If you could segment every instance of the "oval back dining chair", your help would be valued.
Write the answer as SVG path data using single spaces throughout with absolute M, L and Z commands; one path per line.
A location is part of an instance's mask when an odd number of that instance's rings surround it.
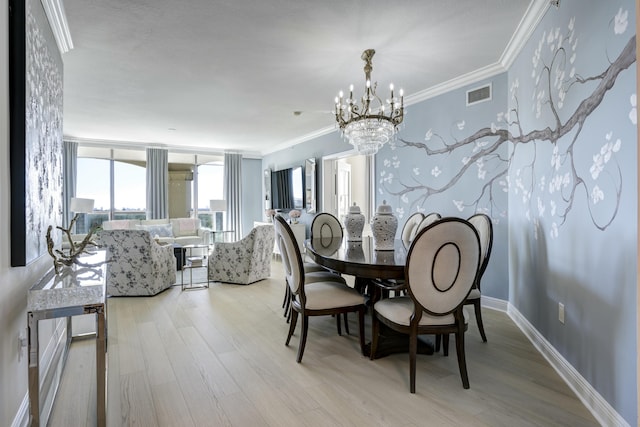
M 290 306 L 291 316 L 289 331 L 285 344 L 288 346 L 296 327 L 298 315 L 299 313 L 301 318 L 301 333 L 296 362 L 301 363 L 305 348 L 308 330 L 308 316 L 339 315 L 343 313 L 357 312 L 359 321 L 359 336 L 361 351 L 364 355 L 365 350 L 364 337 L 364 322 L 365 304 L 364 297 L 353 289 L 337 281 L 323 280 L 305 284 L 305 276 L 301 254 L 290 227 L 282 217 L 276 216 L 274 225 L 277 239 L 281 248 L 283 267 L 287 284 L 290 290 L 292 297 Z
M 468 389 L 469 385 L 464 346 L 464 333 L 467 328 L 467 324 L 463 310 L 465 300 L 471 289 L 480 265 L 480 245 L 478 235 L 473 226 L 466 220 L 459 218 L 444 218 L 429 225 L 418 234 L 410 247 L 405 268 L 405 280 L 409 296 L 382 299 L 374 304 L 371 358 L 375 357 L 379 339 L 380 322 L 398 332 L 408 334 L 410 338 L 410 392 L 415 393 L 416 360 L 418 335 L 425 334 L 444 335 L 455 334 L 456 347 L 459 369 L 464 389 Z
M 320 239 L 330 241 L 334 238 L 342 238 L 344 233 L 342 225 L 336 216 L 329 213 L 323 212 L 317 214 L 314 218 L 311 225 L 311 239 Z
M 409 216 L 402 229 L 401 236 L 404 245 L 408 248 L 415 237 L 417 233 L 417 228 L 424 219 L 424 214 L 420 212 L 417 212 Z
M 481 263 L 479 271 L 471 291 L 464 304 L 473 305 L 477 324 L 483 342 L 487 342 L 486 334 L 484 330 L 481 312 L 481 279 L 487 267 L 491 253 L 493 238 L 493 231 L 492 222 L 489 216 L 482 213 L 478 213 L 468 218 L 468 220 L 475 228 L 479 236 L 481 249 Z
M 441 219 L 441 215 L 435 211 L 424 216 L 423 220 L 420 223 L 417 227 L 415 231 L 415 235 L 416 235 L 425 228 L 429 225 Z

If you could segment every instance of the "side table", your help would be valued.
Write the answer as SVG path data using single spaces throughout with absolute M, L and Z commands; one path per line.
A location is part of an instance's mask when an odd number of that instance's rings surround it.
M 39 340 L 39 321 L 46 319 L 67 318 L 66 337 L 63 360 L 66 356 L 72 339 L 71 316 L 89 314 L 96 314 L 96 396 L 97 426 L 102 427 L 106 426 L 107 321 L 105 266 L 105 251 L 97 251 L 96 254 L 84 257 L 80 259 L 86 266 L 73 265 L 56 275 L 52 269 L 36 284 L 29 289 L 27 296 L 28 362 L 29 401 L 30 405 L 30 426 L 39 426 L 47 421 L 49 412 L 41 413 L 41 394 Z
M 185 257 L 181 272 L 181 284 L 182 290 L 190 289 L 209 288 L 209 267 L 208 263 L 209 249 L 209 245 L 199 244 L 192 245 L 188 245 L 182 246 Z M 193 282 L 193 270 L 202 268 L 206 270 L 206 282 Z M 188 271 L 189 277 L 189 283 L 186 285 L 184 278 L 185 271 Z M 197 250 L 195 255 L 193 250 Z
M 234 231 L 236 230 L 211 230 L 209 231 L 211 234 L 210 243 L 214 245 L 219 242 L 226 242 L 226 238 L 224 237 L 228 234 L 230 235 L 236 232 Z M 222 238 L 218 238 L 219 235 Z

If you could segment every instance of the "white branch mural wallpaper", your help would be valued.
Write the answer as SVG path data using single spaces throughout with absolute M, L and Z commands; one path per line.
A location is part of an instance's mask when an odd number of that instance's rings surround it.
M 383 197 L 396 196 L 396 213 L 401 219 L 410 212 L 427 211 L 430 198 L 468 184 L 464 177 L 474 176 L 481 184 L 473 186 L 478 191 L 464 199 L 451 196 L 450 203 L 460 212 L 482 211 L 491 215 L 496 220 L 506 215 L 506 206 L 495 197 L 498 193 L 507 192 L 519 197 L 534 225 L 537 217 L 547 215 L 554 218 L 549 237 L 556 238 L 562 225 L 570 214 L 578 197 L 588 197 L 590 217 L 595 227 L 605 229 L 615 217 L 618 209 L 622 179 L 616 159 L 624 145 L 613 129 L 601 136 L 601 149 L 588 154 L 594 159 L 586 172 L 576 164 L 576 151 L 581 150 L 578 143 L 585 122 L 615 84 L 617 77 L 635 62 L 635 34 L 628 35 L 628 11 L 620 9 L 610 22 L 611 37 L 626 37 L 626 44 L 617 52 L 604 51 L 603 58 L 610 63 L 597 74 L 584 76 L 576 67 L 580 43 L 575 16 L 564 28 L 552 28 L 544 31 L 531 58 L 531 79 L 534 89 L 532 93 L 524 93 L 518 77 L 509 86 L 509 109 L 496 113 L 494 121 L 479 129 L 469 129 L 464 116 L 457 120 L 447 129 L 448 135 L 426 119 L 423 141 L 400 139 L 392 148 L 392 153 L 384 158 L 378 175 L 379 193 Z M 532 164 L 517 168 L 514 181 L 508 174 L 511 159 L 524 145 L 549 144 L 552 150 L 546 161 L 549 166 L 547 173 L 537 176 Z M 428 156 L 430 166 L 407 165 L 395 152 L 400 148 L 411 149 L 411 158 Z M 548 123 L 545 127 L 531 129 L 520 116 L 525 108 L 538 119 Z M 579 86 L 589 86 L 589 94 L 578 102 L 574 100 L 568 106 L 569 94 Z M 635 126 L 636 94 L 629 92 L 628 116 Z M 605 197 L 618 202 L 608 205 L 608 212 L 596 212 L 595 208 Z M 534 155 L 532 162 L 545 161 Z M 438 159 L 444 159 L 448 165 L 440 164 Z M 450 164 L 452 157 L 458 159 L 457 163 Z

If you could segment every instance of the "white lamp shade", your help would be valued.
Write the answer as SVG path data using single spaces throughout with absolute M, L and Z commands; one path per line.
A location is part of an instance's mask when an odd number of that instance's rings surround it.
M 210 200 L 210 210 L 213 212 L 225 212 L 226 210 L 226 200 L 214 199 L 215 200 Z
M 94 206 L 94 199 L 80 198 L 71 198 L 70 205 L 70 211 L 77 213 L 88 213 L 93 212 Z

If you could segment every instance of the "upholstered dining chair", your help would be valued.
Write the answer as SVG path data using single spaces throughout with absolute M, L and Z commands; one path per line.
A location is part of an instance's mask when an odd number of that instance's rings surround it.
M 423 220 L 420 223 L 416 228 L 414 237 L 422 230 L 434 222 L 441 219 L 441 215 L 435 211 L 424 216 Z
M 401 234 L 401 238 L 404 245 L 408 248 L 415 237 L 417 233 L 418 229 L 417 228 L 424 219 L 424 214 L 420 212 L 417 212 L 409 216 L 402 229 Z
M 361 350 L 364 354 L 364 324 L 365 304 L 364 297 L 353 289 L 338 282 L 332 281 L 318 281 L 311 283 L 306 283 L 307 276 L 304 272 L 301 254 L 294 237 L 293 233 L 284 218 L 276 216 L 275 223 L 276 239 L 279 239 L 286 281 L 291 291 L 292 297 L 290 310 L 292 314 L 286 344 L 288 346 L 297 324 L 298 314 L 301 319 L 301 330 L 297 358 L 297 363 L 301 362 L 303 356 L 307 338 L 309 317 L 313 316 L 334 315 L 338 316 L 342 313 L 357 312 L 359 321 L 359 338 Z
M 425 222 L 425 215 L 420 212 L 416 212 L 409 217 L 402 228 L 401 235 L 401 239 L 404 246 L 408 249 L 419 231 L 427 225 L 440 218 L 440 215 L 436 213 L 429 214 L 429 220 Z M 393 292 L 397 295 L 402 295 L 405 291 L 404 280 L 388 279 L 377 279 L 378 284 L 385 290 L 385 295 L 387 295 L 391 292 Z
M 464 333 L 468 327 L 463 308 L 465 300 L 470 292 L 480 265 L 480 242 L 474 227 L 466 220 L 452 217 L 442 219 L 429 225 L 416 236 L 409 250 L 405 268 L 405 279 L 408 296 L 383 299 L 374 304 L 371 352 L 371 359 L 375 358 L 378 345 L 381 323 L 394 330 L 409 335 L 410 367 L 410 392 L 415 393 L 416 360 L 418 334 L 441 334 L 446 337 L 454 332 L 459 370 L 464 388 L 469 389 L 464 342 Z
M 303 268 L 306 278 L 306 283 L 311 283 L 319 281 L 330 281 L 337 282 L 346 286 L 346 280 L 338 274 L 330 271 L 319 265 L 313 262 L 309 262 L 303 261 Z M 284 310 L 284 315 L 287 319 L 289 323 L 291 314 L 290 305 L 292 295 L 289 286 L 285 286 L 285 294 L 282 306 Z M 281 246 L 280 241 L 276 237 L 276 243 L 281 254 L 283 249 Z M 345 329 L 347 334 L 349 334 L 348 323 L 345 322 Z M 338 334 L 341 335 L 341 327 L 338 321 Z
M 342 225 L 338 219 L 332 214 L 325 212 L 321 212 L 316 215 L 313 220 L 311 226 L 311 239 L 325 239 L 330 242 L 333 238 L 342 238 L 344 234 Z
M 321 212 L 315 216 L 312 222 L 310 230 L 310 239 L 319 239 L 329 245 L 335 240 L 332 239 L 337 238 L 342 239 L 344 236 L 344 229 L 338 218 L 332 214 L 327 212 Z M 347 312 L 344 315 L 344 322 L 346 333 L 349 334 L 349 330 Z M 337 316 L 337 325 L 338 333 L 341 334 L 340 316 Z M 332 273 L 339 274 L 336 271 Z
M 481 264 L 475 281 L 470 293 L 467 297 L 465 303 L 467 305 L 473 305 L 477 324 L 483 342 L 487 342 L 487 340 L 483 325 L 481 310 L 481 279 L 487 267 L 491 253 L 493 238 L 493 231 L 492 222 L 489 216 L 482 213 L 478 213 L 468 218 L 468 220 L 475 228 L 479 236 L 481 251 Z

